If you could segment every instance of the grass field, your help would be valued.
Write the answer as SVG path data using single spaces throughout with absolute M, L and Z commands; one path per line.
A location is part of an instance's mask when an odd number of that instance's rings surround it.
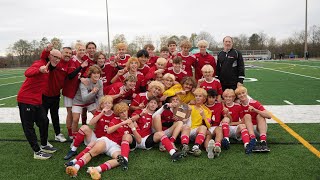
M 102 173 L 103 179 L 222 179 L 320 179 L 320 162 L 318 157 L 301 144 L 278 124 L 268 124 L 268 140 L 272 152 L 265 154 L 258 153 L 245 156 L 243 145 L 236 143 L 231 145 L 231 149 L 227 151 L 222 151 L 221 156 L 212 160 L 207 159 L 205 151 L 199 158 L 190 156 L 174 163 L 170 161 L 168 154 L 159 152 L 156 147 L 149 151 L 138 150 L 130 153 L 129 170 L 125 172 L 118 168 Z M 260 101 L 265 105 L 286 105 L 285 99 L 295 105 L 320 105 L 320 61 L 258 61 L 246 62 L 246 78 L 255 78 L 259 81 L 245 83 L 249 91 L 250 96 Z M 0 179 L 70 179 L 65 173 L 63 157 L 69 149 L 69 143 L 61 143 L 53 142 L 53 130 L 51 126 L 49 132 L 49 141 L 59 149 L 50 160 L 44 161 L 34 160 L 31 149 L 26 141 L 20 124 L 4 124 L 0 124 L 0 157 L 1 167 Z M 24 69 L 0 69 L 0 107 L 16 107 L 16 95 L 24 78 Z M 320 123 L 315 124 L 286 124 L 320 151 Z M 90 162 L 87 166 L 95 166 L 105 161 L 109 158 L 102 155 Z M 79 173 L 77 179 L 90 179 L 85 172 L 86 168 L 82 168 Z M 62 131 L 66 133 L 65 125 L 62 125 Z

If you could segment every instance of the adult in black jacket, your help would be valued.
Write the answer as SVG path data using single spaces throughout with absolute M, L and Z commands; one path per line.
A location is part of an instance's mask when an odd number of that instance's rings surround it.
M 223 91 L 226 89 L 231 89 L 235 90 L 238 86 L 243 84 L 243 82 L 245 75 L 244 63 L 243 58 L 241 52 L 233 48 L 233 41 L 231 37 L 227 36 L 223 38 L 224 49 L 218 53 L 217 58 L 216 77 L 220 80 L 222 87 Z

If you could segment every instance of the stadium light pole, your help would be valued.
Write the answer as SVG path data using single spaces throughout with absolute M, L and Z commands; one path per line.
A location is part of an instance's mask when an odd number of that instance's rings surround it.
M 106 0 L 106 8 L 107 22 L 107 29 L 108 43 L 108 56 L 110 59 L 110 43 L 109 28 L 109 17 L 108 13 L 109 15 L 108 11 L 109 13 L 108 6 L 108 0 Z
M 304 54 L 304 58 L 307 59 L 307 50 L 308 52 L 307 45 L 307 0 L 306 0 L 306 4 L 305 7 L 306 5 L 305 10 L 305 41 Z

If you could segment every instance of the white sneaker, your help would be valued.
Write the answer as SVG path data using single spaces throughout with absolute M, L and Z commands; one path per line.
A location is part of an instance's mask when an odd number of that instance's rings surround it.
M 63 142 L 67 141 L 67 140 L 62 133 L 59 134 L 55 136 L 55 141 Z
M 207 155 L 209 159 L 213 159 L 214 157 L 214 152 L 213 152 L 215 141 L 212 139 L 211 139 L 208 144 L 208 145 L 207 149 L 208 153 Z
M 48 147 L 53 148 L 53 146 L 50 142 L 49 144 L 49 141 L 47 141 L 47 145 L 45 146 L 50 146 Z

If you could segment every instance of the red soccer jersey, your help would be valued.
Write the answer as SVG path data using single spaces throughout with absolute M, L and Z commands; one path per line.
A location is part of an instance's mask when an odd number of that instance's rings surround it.
M 219 126 L 222 119 L 223 109 L 223 107 L 222 103 L 218 103 L 216 102 L 215 104 L 211 105 L 206 105 L 206 107 L 207 107 L 211 110 L 212 114 L 212 125 L 215 126 Z
M 200 53 L 196 53 L 195 55 L 196 59 L 195 76 L 197 80 L 201 79 L 202 75 L 202 71 L 201 70 L 203 66 L 207 64 L 211 65 L 214 69 L 214 75 L 215 77 L 216 67 L 216 62 L 215 58 L 211 55 L 207 53 L 204 55 L 203 55 Z
M 140 117 L 136 122 L 138 126 L 137 130 L 140 135 L 142 138 L 151 134 L 152 132 L 152 128 L 151 130 L 152 124 L 152 114 L 148 114 L 150 113 L 146 114 L 145 114 Z M 132 116 L 137 115 L 138 115 L 143 111 L 141 110 L 136 110 L 132 115 Z
M 243 110 L 241 105 L 237 103 L 233 103 L 233 104 L 234 105 L 230 106 L 225 105 L 225 107 L 229 109 L 229 112 L 232 118 L 232 122 L 237 122 L 241 120 L 243 118 L 244 114 Z
M 110 66 L 112 65 L 108 62 L 104 64 L 105 65 L 101 67 L 102 71 L 100 79 L 103 82 L 104 94 L 106 94 L 108 87 L 109 86 L 111 85 L 111 81 L 113 77 L 117 74 L 118 70 L 116 67 Z
M 102 115 L 102 116 L 96 123 L 95 127 L 94 132 L 97 138 L 99 138 L 103 136 L 106 136 L 107 134 L 107 129 L 109 126 L 109 124 L 114 117 L 115 117 L 113 112 L 112 114 L 108 115 Z M 96 113 L 94 114 L 94 118 L 95 117 L 101 113 L 101 111 L 96 111 Z
M 173 67 L 169 67 L 169 69 L 168 67 L 164 74 L 169 73 L 175 76 L 175 81 L 180 82 L 182 82 L 180 81 L 184 78 L 183 77 L 189 76 L 186 71 L 182 70 L 178 72 L 175 72 L 173 69 Z
M 145 64 L 142 68 L 138 68 L 138 71 L 142 73 L 144 76 L 148 73 L 150 69 L 149 65 Z
M 169 122 L 174 122 L 173 117 L 174 116 L 172 111 L 169 109 L 165 109 L 161 114 L 161 121 L 162 123 Z M 162 131 L 163 130 L 169 129 L 166 127 L 162 127 Z
M 116 63 L 119 65 L 117 66 L 125 67 L 128 60 L 131 56 L 129 54 L 125 54 L 124 58 L 120 58 Z M 110 57 L 109 61 L 111 61 L 115 59 L 115 56 L 111 56 L 113 57 Z
M 182 58 L 182 64 L 183 62 L 182 69 L 187 72 L 187 75 L 192 77 L 193 76 L 192 69 L 192 65 L 194 68 L 196 61 L 196 57 L 192 54 L 190 53 L 189 55 L 185 56 L 183 56 L 180 52 L 176 55 L 179 56 Z
M 146 106 L 148 102 L 147 92 L 142 92 L 144 93 L 140 93 L 135 96 L 132 101 L 130 107 L 131 105 L 134 106 L 140 106 L 138 105 L 142 103 Z
M 212 78 L 214 79 L 210 82 L 209 82 L 205 80 L 200 84 L 200 87 L 206 90 L 206 91 L 210 89 L 212 89 L 217 90 L 215 91 L 219 94 L 217 95 L 222 95 L 223 91 L 222 92 L 222 87 L 220 82 L 221 81 L 215 78 Z
M 249 99 L 249 103 L 250 104 L 246 105 L 241 104 L 242 108 L 243 108 L 244 114 L 250 114 L 252 118 L 252 121 L 253 125 L 257 125 L 257 121 L 256 116 L 257 118 L 258 113 L 254 112 L 250 112 L 249 109 L 249 105 L 255 108 L 256 109 L 261 110 L 259 111 L 264 111 L 265 109 L 261 103 L 260 102 L 253 99 Z
M 41 105 L 42 103 L 42 95 L 44 90 L 48 84 L 48 73 L 42 73 L 38 70 L 41 66 L 45 66 L 47 64 L 47 60 L 41 59 L 36 61 L 25 71 L 25 73 L 26 79 L 22 85 L 18 93 L 17 97 L 17 101 L 21 103 L 29 104 L 34 105 Z
M 159 57 L 157 56 L 152 56 L 154 57 L 150 57 L 147 63 L 148 66 L 150 67 L 154 67 L 156 62 Z
M 110 92 L 109 90 L 108 95 L 115 95 L 120 93 L 121 89 L 124 89 L 124 86 L 122 82 L 118 82 L 113 84 L 110 86 Z M 132 99 L 133 91 L 131 90 L 127 91 L 125 91 L 126 93 L 118 98 L 116 99 L 114 99 L 113 103 L 115 104 L 122 101 L 123 100 L 130 100 Z
M 80 71 L 78 74 L 78 75 L 71 79 L 67 78 L 65 79 L 62 92 L 63 96 L 65 96 L 69 98 L 73 99 L 79 87 L 80 82 L 79 78 L 81 77 L 81 73 L 84 71 Z M 73 58 L 69 60 L 69 66 L 67 71 L 69 75 L 71 73 L 81 65 L 81 62 L 75 57 L 77 56 L 73 56 Z
M 144 80 L 144 76 L 141 72 L 137 71 L 136 74 L 137 80 L 134 92 L 137 94 L 140 93 L 140 87 L 142 87 L 146 85 Z M 115 81 L 118 82 L 124 82 L 125 78 L 130 75 L 132 75 L 128 72 L 124 74 L 118 77 L 119 78 Z
M 131 134 L 132 132 L 129 126 L 127 125 L 124 125 L 120 126 L 117 130 L 110 134 L 107 134 L 107 137 L 111 140 L 115 142 L 119 145 L 121 145 L 122 137 L 125 134 Z M 109 124 L 109 127 L 111 127 L 118 124 L 122 122 L 119 117 L 114 117 Z
M 60 61 L 57 65 L 54 70 L 52 70 L 49 74 L 49 79 L 47 88 L 45 89 L 43 94 L 46 96 L 50 97 L 54 96 L 58 96 L 60 95 L 60 91 L 63 87 L 64 81 L 66 79 L 68 72 L 68 68 L 70 63 L 70 59 L 69 61 L 60 60 Z

